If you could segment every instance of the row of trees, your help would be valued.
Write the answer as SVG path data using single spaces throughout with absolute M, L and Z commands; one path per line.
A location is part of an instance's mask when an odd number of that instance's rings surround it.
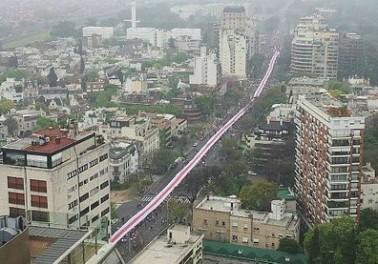
M 304 245 L 306 254 L 308 257 L 309 264 L 374 264 L 378 263 L 378 212 L 368 209 L 364 209 L 361 214 L 359 226 L 356 224 L 353 218 L 344 218 L 336 219 L 330 223 L 323 224 L 315 227 L 305 235 Z

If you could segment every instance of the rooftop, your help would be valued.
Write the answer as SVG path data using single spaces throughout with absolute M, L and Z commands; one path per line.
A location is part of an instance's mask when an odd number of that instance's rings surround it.
M 306 85 L 317 86 L 321 86 L 323 87 L 328 81 L 328 79 L 320 78 L 311 78 L 304 76 L 306 77 L 301 77 L 293 78 L 290 80 L 288 84 L 291 85 Z
M 130 263 L 137 264 L 144 264 L 148 263 L 159 264 L 163 264 L 178 263 L 192 248 L 188 245 L 192 245 L 202 239 L 203 235 L 196 234 L 191 232 L 189 239 L 186 243 L 173 243 L 169 242 L 165 233 L 163 233 L 156 238 L 139 253 Z M 187 231 L 189 227 L 180 225 L 176 225 L 171 228 L 167 229 L 174 232 L 183 233 Z M 175 235 L 173 232 L 173 236 Z
M 67 130 L 56 128 L 51 128 L 47 129 L 41 130 L 35 132 L 31 137 L 27 138 L 23 138 L 16 141 L 8 144 L 3 147 L 4 149 L 21 150 L 31 153 L 48 154 L 52 154 L 67 147 L 84 138 L 94 133 L 89 132 L 85 132 L 75 136 L 70 135 Z
M 199 203 L 196 208 L 205 210 L 209 211 L 213 211 L 229 213 L 233 216 L 246 217 L 253 217 L 254 220 L 260 221 L 268 224 L 280 226 L 284 226 L 288 227 L 290 226 L 294 226 L 297 221 L 292 213 L 284 213 L 281 219 L 274 219 L 272 213 L 267 211 L 261 211 L 241 209 L 241 202 L 237 198 L 231 197 L 210 196 Z
M 240 13 L 245 12 L 245 8 L 242 6 L 228 6 L 224 8 L 223 12 L 226 13 L 226 12 L 233 13 Z
M 283 264 L 288 263 L 306 263 L 304 254 L 291 254 L 275 250 L 265 249 L 250 247 L 242 246 L 238 245 L 205 240 L 203 241 L 204 249 L 204 254 L 218 255 L 225 257 L 229 257 L 230 260 L 229 263 L 234 263 L 234 259 L 242 259 L 246 260 L 249 259 L 253 263 L 257 259 L 261 260 L 261 263 Z
M 49 264 L 53 263 L 60 258 L 65 255 L 71 253 L 73 247 L 85 239 L 90 233 L 86 231 L 70 230 L 54 228 L 41 227 L 31 226 L 29 229 L 29 235 L 32 241 L 42 239 L 40 240 L 47 239 L 53 242 L 47 246 L 38 256 L 33 256 L 32 264 Z

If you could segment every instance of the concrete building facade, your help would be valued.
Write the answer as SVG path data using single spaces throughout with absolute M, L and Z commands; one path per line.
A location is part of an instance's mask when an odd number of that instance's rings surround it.
M 24 138 L 6 145 L 2 148 L 3 156 L 3 162 L 0 166 L 2 172 L 0 176 L 0 200 L 0 215 L 25 216 L 29 221 L 48 222 L 56 224 L 76 226 L 89 226 L 98 225 L 101 221 L 110 222 L 110 200 L 108 146 L 101 138 L 92 133 L 75 134 L 64 130 L 54 129 L 48 129 L 35 132 L 31 138 Z
M 280 239 L 286 237 L 299 241 L 299 219 L 296 214 L 287 212 L 285 201 L 281 200 L 272 201 L 271 208 L 271 212 L 267 212 L 241 209 L 240 201 L 235 197 L 226 197 L 208 196 L 195 207 L 193 211 L 193 230 L 204 234 L 205 239 L 242 245 L 261 248 L 278 249 Z
M 296 150 L 295 189 L 299 211 L 308 225 L 325 223 L 337 217 L 345 216 L 358 217 L 360 210 L 361 176 L 361 166 L 363 151 L 363 140 L 365 125 L 365 118 L 352 116 L 350 111 L 339 102 L 329 97 L 322 97 L 318 96 L 311 98 L 300 98 L 298 102 L 295 121 L 296 125 Z
M 331 28 L 327 25 L 322 17 L 318 16 L 302 17 L 298 23 L 294 33 L 294 37 L 292 41 L 291 60 L 291 70 L 294 75 L 309 75 L 317 77 L 336 79 L 337 78 L 339 50 L 339 35 L 336 30 Z
M 189 76 L 189 83 L 192 85 L 205 85 L 209 87 L 215 87 L 218 83 L 218 65 L 216 55 L 215 53 L 211 51 L 207 53 L 206 47 L 201 47 L 201 54 L 199 57 L 195 57 L 194 62 L 194 70 L 193 74 Z

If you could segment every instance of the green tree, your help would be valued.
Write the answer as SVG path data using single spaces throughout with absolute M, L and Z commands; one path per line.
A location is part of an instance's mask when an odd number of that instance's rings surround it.
M 168 202 L 168 216 L 170 223 L 185 223 L 186 221 L 186 217 L 188 216 L 190 209 L 189 205 L 176 200 L 177 199 L 169 199 Z
M 0 115 L 3 115 L 8 113 L 11 109 L 15 108 L 15 103 L 11 100 L 5 99 L 1 99 L 0 102 Z
M 215 102 L 216 104 L 215 96 L 199 96 L 195 98 L 194 101 L 196 105 L 202 113 L 203 115 L 207 116 L 214 112 L 215 108 Z
M 361 231 L 364 231 L 368 229 L 374 229 L 378 230 L 378 211 L 376 211 L 370 208 L 366 208 L 366 209 L 361 210 L 359 225 Z
M 37 120 L 37 125 L 35 130 L 44 129 L 46 129 L 50 127 L 56 127 L 58 126 L 57 122 L 47 117 L 39 117 Z
M 357 253 L 356 260 L 355 264 L 377 264 L 378 262 L 378 230 L 376 230 L 368 229 L 360 234 L 359 236 L 359 240 L 357 248 Z
M 7 127 L 8 129 L 8 133 L 12 136 L 16 136 L 18 131 L 18 124 L 17 120 L 12 117 L 10 117 L 6 119 L 4 123 Z
M 55 87 L 59 84 L 57 82 L 58 78 L 55 72 L 54 67 L 53 67 L 49 69 L 51 70 L 50 71 L 48 75 L 47 76 L 48 83 L 50 87 Z
M 315 229 L 310 231 L 305 235 L 304 246 L 309 258 L 309 263 L 330 264 L 354 264 L 356 257 L 356 246 L 358 242 L 357 237 L 357 228 L 354 219 L 350 218 L 340 218 L 334 220 L 330 223 L 327 223 L 319 226 L 319 240 L 315 233 Z
M 52 36 L 59 37 L 75 37 L 80 35 L 80 33 L 76 30 L 75 25 L 75 23 L 70 21 L 63 21 L 58 23 L 52 27 L 50 33 Z
M 299 244 L 296 240 L 289 238 L 285 238 L 287 237 L 280 239 L 279 244 L 278 250 L 281 251 L 287 252 L 293 254 L 299 253 L 301 249 Z
M 20 80 L 29 78 L 32 75 L 28 73 L 29 72 L 23 70 L 15 69 L 11 68 L 13 69 L 8 69 L 4 71 L 0 72 L 0 83 L 4 82 L 6 79 L 7 78 L 15 78 L 16 80 Z
M 166 172 L 171 164 L 173 164 L 178 155 L 176 152 L 165 148 L 161 148 L 160 150 L 155 153 L 153 157 L 151 166 L 152 170 L 152 172 L 158 174 L 162 174 Z
M 109 84 L 104 86 L 104 91 L 101 92 L 96 94 L 95 101 L 96 108 L 97 107 L 111 107 L 115 105 L 115 104 L 111 102 L 112 97 L 117 93 L 118 87 L 119 86 Z
M 277 198 L 278 187 L 276 183 L 264 181 L 260 181 L 250 185 L 243 186 L 240 192 L 239 197 L 242 203 L 242 207 L 248 209 L 253 210 L 270 211 L 270 205 L 271 201 Z

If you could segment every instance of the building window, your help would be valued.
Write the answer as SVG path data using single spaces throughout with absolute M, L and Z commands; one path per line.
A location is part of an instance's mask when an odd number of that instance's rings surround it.
M 101 217 L 102 217 L 109 213 L 110 210 L 109 207 L 107 208 L 101 212 Z
M 23 178 L 18 177 L 14 177 L 8 176 L 8 188 L 15 189 L 23 190 L 24 189 L 24 185 Z
M 90 181 L 91 181 L 97 178 L 98 177 L 98 173 L 96 173 L 90 177 Z
M 76 213 L 75 215 L 69 218 L 68 223 L 71 224 L 78 220 L 78 217 Z
M 222 222 L 222 226 L 225 226 L 225 222 L 223 220 Z
M 219 220 L 216 220 L 216 225 L 219 225 Z
M 89 206 L 87 207 L 81 211 L 80 212 L 80 217 L 84 216 L 85 215 L 89 212 Z
M 204 225 L 208 225 L 208 220 L 206 219 L 204 219 L 203 222 Z
M 19 193 L 9 192 L 8 195 L 8 202 L 11 204 L 25 205 L 25 197 L 23 193 Z
M 97 215 L 93 217 L 91 221 L 92 223 L 96 222 L 99 218 L 99 215 Z
M 101 198 L 101 203 L 103 203 L 109 199 L 109 194 L 106 195 Z
M 69 204 L 68 207 L 69 210 L 75 208 L 78 204 L 78 200 L 75 200 Z
M 25 210 L 23 209 L 11 207 L 9 207 L 10 212 L 9 216 L 11 217 L 24 216 L 25 218 L 26 213 L 25 215 Z
M 99 191 L 99 187 L 97 187 L 93 188 L 90 192 L 90 195 L 91 197 L 98 193 Z
M 49 220 L 49 213 L 47 212 L 37 211 L 33 210 L 32 213 L 32 220 L 35 221 L 39 221 L 48 222 Z
M 107 159 L 108 157 L 108 153 L 107 153 L 103 155 L 102 154 L 99 158 L 100 163 L 101 162 Z
M 238 240 L 238 236 L 236 235 L 232 235 L 232 239 L 233 241 L 237 241 Z
M 81 173 L 87 170 L 88 168 L 88 164 L 86 164 L 82 166 L 78 169 L 79 173 Z
M 47 198 L 46 196 L 32 195 L 31 196 L 31 206 L 35 207 L 44 208 L 48 208 L 48 203 Z
M 99 201 L 95 201 L 97 202 L 92 203 L 91 207 L 91 211 L 92 210 L 99 206 Z
M 46 181 L 36 180 L 30 180 L 30 189 L 31 191 L 40 192 L 46 193 L 47 191 L 47 183 Z
M 90 168 L 91 168 L 99 163 L 98 158 L 95 159 L 90 162 Z
M 100 186 L 101 191 L 102 190 L 108 186 L 109 185 L 109 181 L 107 181 L 103 182 Z
M 271 243 L 272 247 L 275 247 L 275 243 Z
M 84 195 L 80 196 L 79 201 L 82 202 L 88 199 L 89 197 L 89 193 L 85 193 Z
M 77 174 L 77 170 L 74 170 L 70 172 L 67 174 L 67 180 L 69 180 L 76 176 Z

